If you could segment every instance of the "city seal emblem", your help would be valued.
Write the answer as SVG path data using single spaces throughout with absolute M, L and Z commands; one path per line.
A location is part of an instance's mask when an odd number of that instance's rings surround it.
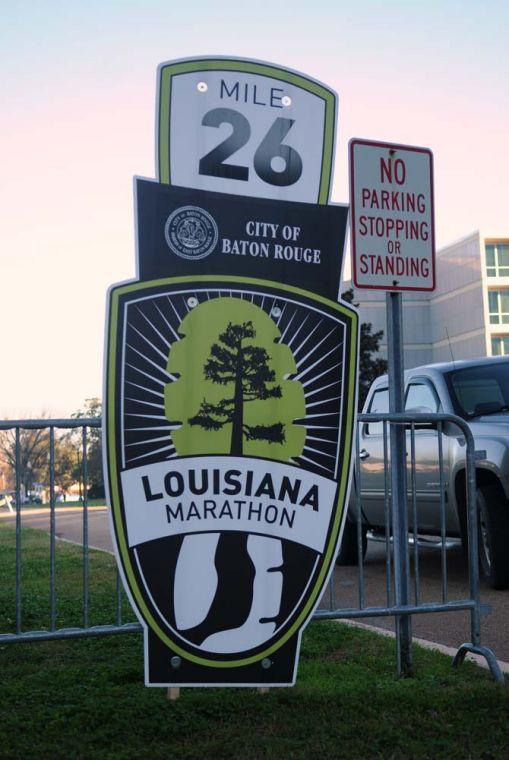
M 180 257 L 189 260 L 199 260 L 208 256 L 214 249 L 218 240 L 218 228 L 214 218 L 206 211 L 196 206 L 183 206 L 172 212 L 165 223 L 165 239 L 171 251 Z

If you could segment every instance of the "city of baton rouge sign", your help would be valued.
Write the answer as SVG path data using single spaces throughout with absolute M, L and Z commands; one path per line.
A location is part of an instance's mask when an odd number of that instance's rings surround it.
M 346 514 L 356 393 L 358 326 L 356 310 L 337 301 L 346 227 L 347 207 L 319 204 L 322 183 L 302 185 L 298 202 L 284 194 L 277 201 L 268 193 L 245 197 L 229 186 L 200 189 L 180 175 L 183 186 L 138 179 L 136 183 L 138 279 L 110 288 L 107 332 L 104 429 L 105 466 L 117 558 L 127 592 L 145 632 L 145 684 L 154 686 L 241 685 L 292 685 L 295 681 L 302 631 L 318 603 L 332 569 Z M 293 104 L 299 93 L 282 85 L 286 72 L 256 63 L 256 99 L 273 78 Z M 317 156 L 332 156 L 332 145 L 324 149 L 328 102 L 324 102 Z M 200 60 L 195 92 L 206 95 L 215 80 L 205 74 Z M 199 158 L 203 145 L 191 128 L 187 152 Z M 165 68 L 177 72 L 172 64 L 161 67 L 163 93 Z M 249 123 L 254 133 L 259 128 L 253 115 Z M 229 68 L 248 64 L 227 60 Z
M 143 280 L 167 276 L 169 272 L 175 276 L 208 273 L 260 277 L 305 288 L 337 300 L 349 207 L 336 205 L 319 206 L 315 204 L 268 200 L 172 187 L 141 179 L 136 179 L 136 195 L 138 242 L 138 275 Z

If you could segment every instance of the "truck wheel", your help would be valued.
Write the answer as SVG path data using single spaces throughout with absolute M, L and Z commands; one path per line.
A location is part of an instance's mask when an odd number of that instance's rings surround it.
M 477 489 L 479 557 L 479 563 L 481 574 L 490 586 L 495 589 L 504 589 L 509 587 L 509 506 L 501 490 L 496 486 L 484 486 Z
M 357 523 L 352 522 L 347 518 L 345 525 L 340 549 L 336 559 L 336 564 L 345 566 L 358 565 L 357 535 Z M 363 560 L 367 549 L 367 528 L 361 525 L 362 555 Z

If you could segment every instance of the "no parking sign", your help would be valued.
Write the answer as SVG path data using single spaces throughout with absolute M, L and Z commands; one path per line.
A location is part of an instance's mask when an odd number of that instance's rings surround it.
M 430 291 L 435 289 L 435 247 L 433 181 L 433 157 L 430 149 L 357 139 L 350 140 L 350 181 L 352 258 L 354 283 L 356 287 L 368 289 Z

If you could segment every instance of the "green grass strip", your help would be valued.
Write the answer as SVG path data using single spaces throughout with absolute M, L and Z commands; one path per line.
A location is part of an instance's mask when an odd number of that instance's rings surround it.
M 449 657 L 416 647 L 414 678 L 402 680 L 395 679 L 395 642 L 375 634 L 335 623 L 311 623 L 304 634 L 297 686 L 292 689 L 275 689 L 265 696 L 252 689 L 183 689 L 177 703 L 167 702 L 165 690 L 144 688 L 142 638 L 139 634 L 93 639 L 0 646 L 0 757 L 105 758 L 296 758 L 507 758 L 509 690 L 492 682 L 487 672 L 469 663 L 454 671 Z M 27 622 L 40 627 L 46 613 L 48 590 L 48 537 L 42 532 L 28 529 L 23 531 L 24 556 L 23 573 Z M 78 546 L 57 544 L 59 625 L 76 624 L 76 614 L 81 608 L 81 552 Z M 91 571 L 95 622 L 112 622 L 115 568 L 113 557 L 91 551 Z M 1 632 L 13 616 L 14 530 L 0 527 Z

